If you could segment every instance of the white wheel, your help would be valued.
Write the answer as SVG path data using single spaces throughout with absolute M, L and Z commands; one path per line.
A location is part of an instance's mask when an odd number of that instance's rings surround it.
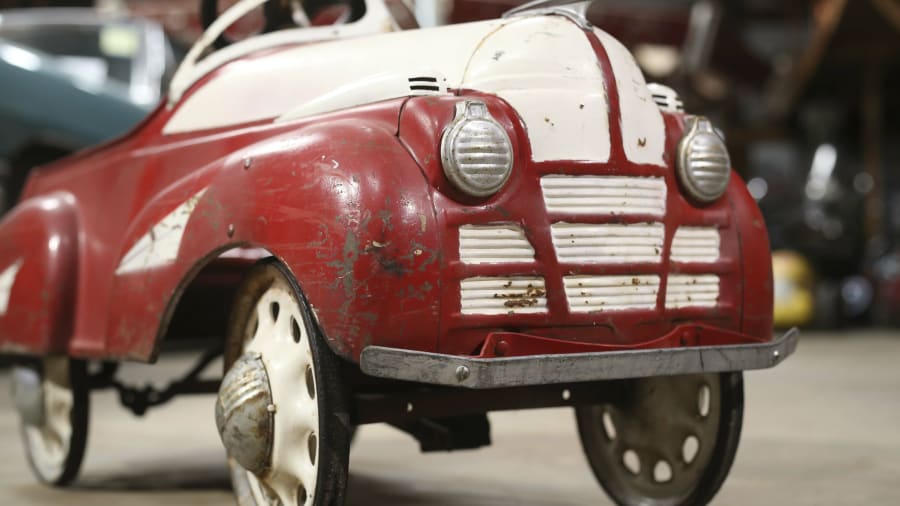
M 40 480 L 48 484 L 60 486 L 68 484 L 76 477 L 81 465 L 86 443 L 88 419 L 88 391 L 84 362 L 73 361 L 66 357 L 48 357 L 43 360 L 39 369 L 17 368 L 13 374 L 14 396 L 22 418 L 21 435 L 31 469 Z
M 232 321 L 226 357 L 227 369 L 240 357 L 254 357 L 262 363 L 271 398 L 268 410 L 273 420 L 270 437 L 264 437 L 271 445 L 268 461 L 255 473 L 245 469 L 234 459 L 230 459 L 236 495 L 241 506 L 275 505 L 288 506 L 316 506 L 340 504 L 336 499 L 343 497 L 349 448 L 349 429 L 334 356 L 319 337 L 306 305 L 288 272 L 277 263 L 267 262 L 253 269 L 239 294 Z M 326 388 L 322 388 L 323 378 L 328 378 Z

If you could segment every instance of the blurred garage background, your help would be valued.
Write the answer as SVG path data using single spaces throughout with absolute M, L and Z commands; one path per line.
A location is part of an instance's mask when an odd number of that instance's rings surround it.
M 733 476 L 719 500 L 724 504 L 847 504 L 900 502 L 891 478 L 900 470 L 900 443 L 892 428 L 900 412 L 900 369 L 891 361 L 900 351 L 900 219 L 900 0 L 597 0 L 589 10 L 589 19 L 631 48 L 648 79 L 678 89 L 687 111 L 709 115 L 727 140 L 735 166 L 763 210 L 772 241 L 778 326 L 808 328 L 797 361 L 750 386 L 749 433 Z M 126 132 L 158 104 L 180 59 L 216 13 L 203 15 L 200 0 L 110 0 L 84 1 L 0 0 L 0 212 L 13 206 L 30 168 Z M 533 475 L 528 462 L 552 462 L 555 448 L 566 448 L 574 470 L 578 450 L 567 447 L 566 430 L 545 412 L 528 419 L 501 417 L 513 429 L 504 436 L 510 446 L 486 455 L 451 456 L 424 472 L 389 434 L 366 428 L 353 458 L 357 479 L 351 489 L 357 504 L 585 504 L 598 502 L 589 477 L 569 474 L 565 459 L 550 474 Z M 152 471 L 123 472 L 119 463 L 96 458 L 81 492 L 84 500 L 155 504 L 164 499 L 175 504 L 228 503 L 227 481 L 206 404 L 174 404 L 159 418 L 174 425 L 188 418 L 208 427 L 209 440 L 173 439 L 204 450 L 178 453 L 190 465 L 154 466 L 154 459 L 165 460 L 169 451 L 134 438 L 145 430 L 165 435 L 173 426 L 148 428 L 117 412 L 111 399 L 95 416 L 113 433 L 97 451 L 126 452 L 126 462 Z M 523 2 L 516 0 L 422 0 L 408 5 L 422 27 L 492 18 Z M 30 480 L 18 453 L 12 409 L 4 409 L 0 424 L 10 441 L 1 443 L 9 462 L 0 463 L 0 491 L 20 503 L 50 504 L 66 496 L 40 491 Z M 401 492 L 403 480 L 383 471 L 401 460 L 406 473 L 425 473 L 417 489 Z M 231 30 L 232 37 L 250 36 L 261 26 L 252 15 Z M 450 476 L 473 482 L 466 496 L 453 495 L 461 482 L 448 483 Z M 785 488 L 748 502 L 748 494 L 772 486 Z M 499 478 L 488 473 L 504 464 L 517 471 Z M 133 373 L 143 381 L 155 381 L 146 371 L 137 366 Z M 795 498 L 786 488 L 798 484 L 809 486 Z M 234 2 L 219 1 L 218 11 Z

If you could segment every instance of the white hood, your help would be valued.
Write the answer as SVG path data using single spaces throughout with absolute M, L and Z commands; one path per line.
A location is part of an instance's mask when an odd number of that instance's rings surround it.
M 566 159 L 608 161 L 610 152 L 608 107 L 603 74 L 585 31 L 562 16 L 527 16 L 304 45 L 235 61 L 183 100 L 164 130 L 166 134 L 222 127 L 268 119 L 284 121 L 411 94 L 408 78 L 435 76 L 449 89 L 472 89 L 499 95 L 515 108 L 528 127 L 535 161 Z M 639 95 L 637 104 L 646 103 L 639 134 L 644 141 L 642 163 L 662 164 L 663 121 L 628 51 L 605 33 L 598 32 L 613 62 L 619 88 Z

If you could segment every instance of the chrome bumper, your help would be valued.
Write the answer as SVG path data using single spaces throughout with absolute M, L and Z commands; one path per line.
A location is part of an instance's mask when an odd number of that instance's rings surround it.
M 551 384 L 585 382 L 631 378 L 760 369 L 773 367 L 791 355 L 796 349 L 799 331 L 795 327 L 777 339 L 766 343 L 718 346 L 707 346 L 567 354 L 543 355 L 503 358 L 474 358 L 374 346 L 363 349 L 360 364 L 362 371 L 370 376 L 422 383 L 480 389 Z

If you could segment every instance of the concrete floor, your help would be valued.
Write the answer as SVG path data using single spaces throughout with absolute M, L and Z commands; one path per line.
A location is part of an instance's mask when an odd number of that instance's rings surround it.
M 805 334 L 797 355 L 774 370 L 747 374 L 747 408 L 742 445 L 730 477 L 714 503 L 730 505 L 819 505 L 900 504 L 900 333 L 850 332 L 841 334 Z M 471 505 L 476 506 L 574 506 L 610 504 L 596 484 L 582 457 L 570 409 L 553 409 L 492 415 L 494 447 L 473 452 L 420 455 L 415 441 L 386 427 L 364 427 L 353 448 L 349 506 Z M 63 503 L 72 506 L 102 504 L 157 505 L 232 505 L 223 453 L 213 428 L 212 397 L 181 398 L 139 420 L 120 409 L 110 393 L 95 393 L 88 452 L 81 478 L 71 490 L 57 491 L 36 485 L 28 472 L 18 438 L 17 420 L 9 399 L 8 379 L 2 376 L 0 386 L 0 504 L 50 505 Z M 129 367 L 129 376 L 151 378 L 175 363 L 162 363 L 153 367 Z

